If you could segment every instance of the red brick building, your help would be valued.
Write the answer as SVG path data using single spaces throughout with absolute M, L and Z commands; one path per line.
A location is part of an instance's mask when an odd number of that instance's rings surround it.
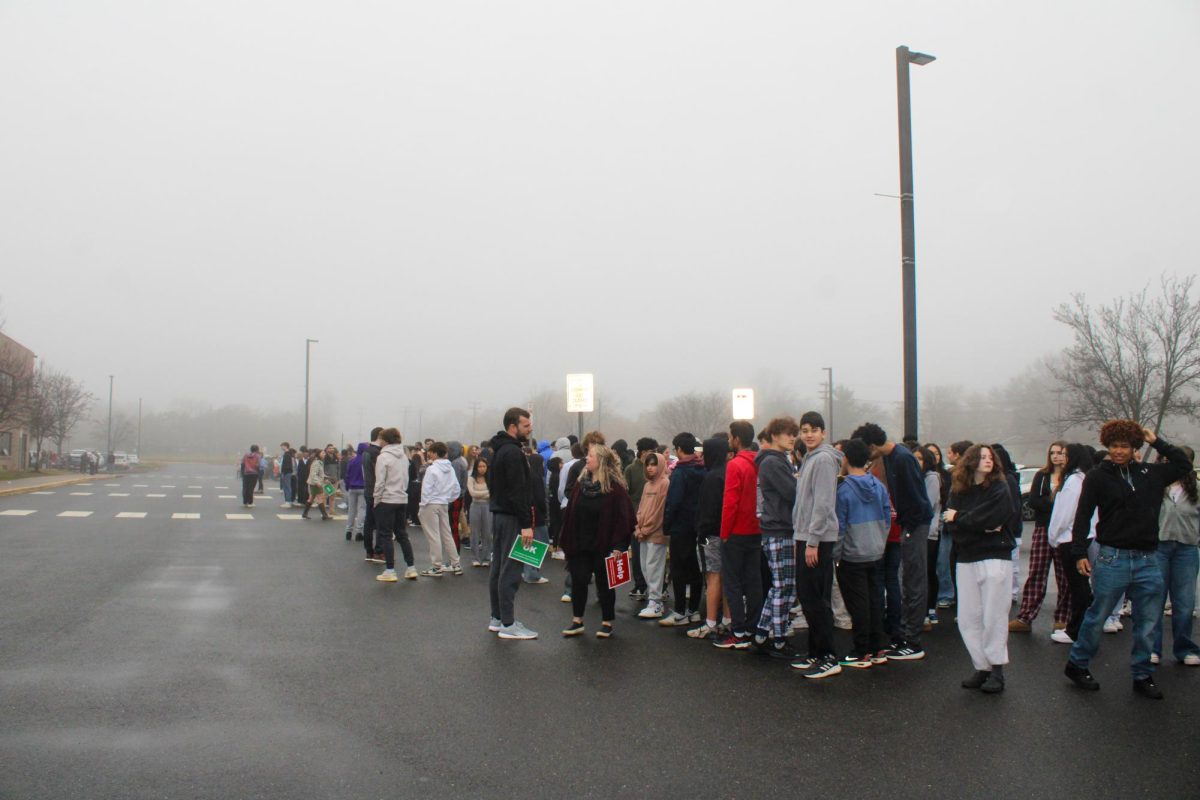
M 4 334 L 0 332 L 0 470 L 19 470 L 28 468 L 30 443 L 28 429 L 23 421 L 34 371 L 35 353 Z

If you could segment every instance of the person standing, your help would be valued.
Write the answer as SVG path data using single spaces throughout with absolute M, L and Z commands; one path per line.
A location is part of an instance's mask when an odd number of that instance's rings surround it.
M 1070 592 L 1061 558 L 1048 541 L 1047 530 L 1056 497 L 1065 479 L 1064 470 L 1067 458 L 1067 442 L 1055 441 L 1049 447 L 1046 465 L 1035 474 L 1029 494 L 1029 504 L 1034 512 L 1034 529 L 1031 539 L 1028 570 L 1022 593 L 1021 605 L 1017 615 L 1008 625 L 1011 632 L 1029 632 L 1044 600 L 1050 568 L 1053 564 L 1057 588 L 1057 600 L 1053 623 L 1054 630 L 1065 628 L 1070 615 Z
M 365 451 L 362 451 L 362 465 L 364 488 L 364 498 L 366 509 L 362 531 L 362 539 L 365 550 L 365 560 L 376 563 L 385 563 L 383 547 L 378 547 L 375 535 L 376 527 L 376 509 L 378 505 L 375 501 L 374 492 L 377 484 L 376 467 L 378 457 L 385 443 L 381 436 L 383 428 L 377 426 L 371 430 L 369 442 Z M 405 520 L 401 519 L 398 526 L 403 529 L 406 524 Z M 406 491 L 404 503 L 411 502 Z
M 280 507 L 284 508 L 293 506 L 295 494 L 295 455 L 288 442 L 284 442 L 280 444 L 281 451 L 279 480 L 284 502 Z
M 646 480 L 638 507 L 634 534 L 642 552 L 643 569 L 648 589 L 647 605 L 637 614 L 640 619 L 657 619 L 663 616 L 664 608 L 662 600 L 669 540 L 664 531 L 663 525 L 669 485 L 666 469 L 666 460 L 654 450 L 644 455 L 642 461 Z
M 1072 644 L 1076 638 L 1085 613 L 1092 599 L 1089 577 L 1077 570 L 1076 560 L 1072 556 L 1072 530 L 1084 479 L 1093 466 L 1092 448 L 1082 444 L 1074 443 L 1067 446 L 1063 482 L 1054 499 L 1053 506 L 1047 529 L 1047 539 L 1064 568 L 1064 576 L 1069 588 L 1070 610 L 1065 628 L 1052 631 L 1051 639 L 1057 643 Z M 1089 528 L 1089 541 L 1094 543 L 1097 514 L 1093 513 Z M 1089 549 L 1089 561 L 1093 559 L 1091 543 Z
M 310 454 L 310 460 L 307 475 L 307 482 L 308 496 L 301 517 L 308 520 L 308 513 L 315 501 L 320 511 L 323 522 L 331 518 L 326 509 L 328 496 L 324 489 L 326 479 L 323 459 L 320 453 Z
M 531 479 L 528 462 L 522 448 L 533 430 L 529 411 L 513 406 L 504 413 L 502 421 L 503 429 L 492 438 L 489 477 L 489 506 L 492 512 L 493 549 L 489 578 L 489 593 L 491 616 L 488 629 L 504 639 L 521 640 L 535 640 L 539 634 L 515 619 L 515 597 L 521 583 L 523 563 L 507 557 L 519 537 L 523 547 L 531 547 L 534 538 L 532 509 L 529 504 Z
M 295 475 L 296 487 L 295 501 L 292 507 L 303 507 L 308 501 L 309 497 L 307 479 L 311 464 L 311 454 L 306 446 L 301 446 L 296 463 L 296 471 Z
M 348 542 L 356 535 L 361 541 L 366 511 L 365 492 L 365 477 L 363 469 L 363 457 L 370 446 L 366 441 L 358 444 L 354 457 L 346 459 L 344 483 L 347 501 L 347 512 L 345 537 Z
M 467 488 L 471 501 L 469 513 L 469 524 L 471 532 L 471 543 L 474 567 L 489 567 L 492 541 L 492 515 L 489 505 L 490 495 L 487 483 L 488 461 L 481 459 L 476 459 L 467 481 Z
M 755 643 L 768 656 L 779 659 L 789 659 L 792 655 L 788 648 L 787 631 L 790 610 L 796 603 L 796 552 L 794 542 L 793 512 L 796 504 L 797 480 L 792 470 L 791 456 L 800 428 L 792 417 L 773 418 L 763 431 L 765 444 L 755 459 L 757 472 L 756 504 L 769 578 L 765 600 L 756 624 Z
M 1010 601 L 1011 551 L 1014 544 L 1008 525 L 1012 511 L 1012 500 L 1006 472 L 989 446 L 973 445 L 957 463 L 953 472 L 951 493 L 944 519 L 954 541 L 957 556 L 958 628 L 976 672 L 962 682 L 963 688 L 981 690 L 986 693 L 1001 693 L 1006 685 L 1002 667 L 1008 663 L 1007 638 Z
M 393 427 L 372 432 L 382 444 L 377 457 L 372 458 L 372 503 L 375 509 L 373 519 L 375 527 L 372 546 L 379 549 L 385 568 L 375 579 L 384 582 L 396 582 L 394 541 L 399 542 L 406 565 L 405 579 L 415 580 L 417 576 L 413 551 L 406 526 L 408 459 L 402 443 L 400 430 Z
M 1092 469 L 1084 480 L 1073 527 L 1072 552 L 1078 571 L 1093 578 L 1093 600 L 1084 617 L 1063 673 L 1079 687 L 1095 691 L 1100 686 L 1088 669 L 1099 647 L 1102 624 L 1123 593 L 1132 604 L 1132 642 L 1131 669 L 1134 692 L 1151 699 L 1163 699 L 1163 694 L 1153 679 L 1152 638 L 1155 621 L 1162 613 L 1163 577 L 1158 564 L 1159 515 L 1167 487 L 1183 478 L 1193 468 L 1185 453 L 1132 420 L 1109 420 L 1100 429 L 1100 441 L 1108 451 L 1108 459 Z M 1093 512 L 1099 512 L 1095 535 L 1099 550 L 1094 567 L 1087 560 L 1088 536 Z M 1154 464 L 1138 463 L 1134 455 L 1146 442 L 1167 460 Z
M 435 441 L 429 450 L 432 460 L 429 464 L 422 482 L 422 491 L 418 518 L 429 542 L 431 566 L 420 573 L 423 577 L 440 577 L 449 571 L 458 576 L 463 573 L 450 523 L 449 506 L 460 497 L 461 490 L 452 463 L 447 459 L 448 449 L 445 443 Z
M 631 501 L 635 510 L 639 508 L 646 479 L 643 460 L 647 453 L 657 451 L 657 441 L 649 437 L 641 437 L 636 443 L 637 455 L 624 469 L 625 482 L 628 487 Z M 641 545 L 635 535 L 630 547 L 632 579 L 635 587 L 630 591 L 630 598 L 641 599 L 647 597 L 647 584 L 643 570 Z M 568 473 L 570 467 L 564 467 L 564 476 Z
M 530 472 L 530 501 L 533 511 L 533 521 L 535 540 L 548 544 L 549 540 L 547 521 L 547 507 L 548 503 L 545 479 L 545 465 L 542 455 L 538 452 L 528 452 L 527 456 Z M 542 576 L 540 568 L 525 564 L 521 577 L 525 583 L 538 585 L 550 583 L 549 579 Z
M 696 524 L 698 553 L 701 569 L 704 575 L 706 612 L 704 624 L 686 632 L 689 637 L 701 639 L 718 636 L 718 620 L 729 621 L 728 605 L 724 600 L 721 579 L 722 566 L 720 533 L 726 468 L 729 452 L 728 441 L 722 438 L 712 437 L 703 442 L 703 458 L 706 471 L 700 490 L 696 515 Z
M 1198 506 L 1197 478 L 1194 471 L 1189 471 L 1178 481 L 1167 487 L 1160 513 L 1158 559 L 1171 609 L 1171 625 L 1173 637 L 1173 654 L 1177 661 L 1188 666 L 1200 666 L 1200 647 L 1193 638 L 1193 615 L 1195 604 L 1197 575 L 1200 570 L 1200 513 Z M 1160 613 L 1154 627 L 1151 661 L 1155 662 L 1162 657 L 1164 617 Z M 1194 451 L 1187 447 L 1179 447 L 1181 451 L 1194 463 Z
M 729 445 L 735 456 L 727 464 L 723 497 L 720 533 L 722 545 L 722 581 L 732 620 L 730 633 L 714 641 L 714 646 L 721 649 L 747 650 L 752 646 L 752 626 L 757 622 L 763 603 L 762 557 L 762 536 L 757 515 L 757 469 L 754 452 L 750 449 L 755 440 L 753 425 L 747 420 L 736 420 L 729 426 Z
M 701 487 L 705 476 L 704 464 L 696 450 L 701 445 L 693 434 L 685 432 L 675 436 L 672 442 L 678 460 L 670 475 L 663 530 L 669 537 L 669 562 L 673 591 L 674 612 L 660 620 L 660 624 L 667 627 L 701 622 L 700 605 L 703 587 L 697 550 L 696 516 Z
M 253 443 L 248 452 L 243 455 L 239 464 L 239 473 L 242 483 L 242 495 L 243 505 L 248 508 L 253 507 L 255 488 L 260 478 L 259 469 L 262 460 L 258 445 Z

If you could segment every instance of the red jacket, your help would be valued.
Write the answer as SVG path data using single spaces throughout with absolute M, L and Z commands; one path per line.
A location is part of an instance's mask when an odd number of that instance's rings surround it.
M 722 512 L 721 530 L 720 534 L 722 541 L 732 535 L 749 535 L 760 534 L 759 520 L 756 513 L 757 497 L 757 467 L 755 463 L 755 452 L 745 449 L 740 451 L 727 463 Z

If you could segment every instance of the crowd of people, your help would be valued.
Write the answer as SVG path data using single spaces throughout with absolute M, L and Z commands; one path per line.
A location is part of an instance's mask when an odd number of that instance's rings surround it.
M 1164 656 L 1164 620 L 1170 618 L 1172 655 L 1181 665 L 1200 666 L 1200 651 L 1192 632 L 1200 557 L 1200 519 L 1193 451 L 1170 444 L 1132 420 L 1111 420 L 1099 430 L 1100 450 L 1082 443 L 1053 442 L 1029 493 L 1034 516 L 1028 572 L 1022 589 L 1018 576 L 1023 506 L 1016 468 L 1003 445 L 958 441 L 944 451 L 936 443 L 894 442 L 873 422 L 859 426 L 848 439 L 830 442 L 821 413 L 771 419 L 757 435 L 751 421 L 738 420 L 704 440 L 684 431 L 663 446 L 652 438 L 609 443 L 600 431 L 536 442 L 528 410 L 511 408 L 496 435 L 475 447 L 429 439 L 405 446 L 398 428 L 377 428 L 354 450 L 281 447 L 276 466 L 286 506 L 313 506 L 330 520 L 329 502 L 344 498 L 346 540 L 362 541 L 366 560 L 383 565 L 377 581 L 397 582 L 396 543 L 409 580 L 463 574 L 463 552 L 474 567 L 489 569 L 490 630 L 503 639 L 530 640 L 539 635 L 515 617 L 516 595 L 521 583 L 549 583 L 538 568 L 509 557 L 517 542 L 527 549 L 540 540 L 566 566 L 562 600 L 572 606 L 563 637 L 584 635 L 589 587 L 594 584 L 600 610 L 599 639 L 615 635 L 615 593 L 605 561 L 627 553 L 637 616 L 726 650 L 758 651 L 817 681 L 843 672 L 926 658 L 921 636 L 951 612 L 974 669 L 961 686 L 993 695 L 1004 691 L 1010 633 L 1030 633 L 1045 597 L 1051 566 L 1058 584 L 1051 639 L 1070 646 L 1064 675 L 1084 690 L 1100 688 L 1089 668 L 1104 634 L 1122 629 L 1122 610 L 1132 618 L 1132 688 L 1145 697 L 1162 698 L 1153 671 Z M 245 504 L 251 505 L 265 458 L 254 445 L 239 464 Z M 418 571 L 408 527 L 419 527 L 428 541 L 429 562 Z M 849 628 L 851 646 L 837 652 L 834 627 Z

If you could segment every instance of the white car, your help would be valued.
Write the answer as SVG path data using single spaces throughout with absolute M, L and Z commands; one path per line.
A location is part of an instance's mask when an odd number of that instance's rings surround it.
M 1033 467 L 1019 468 L 1019 483 L 1022 505 L 1022 519 L 1025 521 L 1033 521 L 1035 517 L 1035 512 L 1029 504 L 1029 497 L 1031 490 L 1034 477 L 1040 468 Z

